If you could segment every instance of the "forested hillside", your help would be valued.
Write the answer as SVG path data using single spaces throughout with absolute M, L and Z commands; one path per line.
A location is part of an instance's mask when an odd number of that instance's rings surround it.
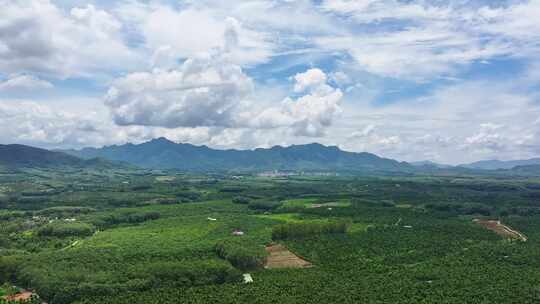
M 43 149 L 22 145 L 13 144 L 11 145 L 0 145 L 0 165 L 8 167 L 31 167 L 38 166 L 36 167 L 57 166 L 75 166 L 85 164 L 82 159 L 64 153 L 51 151 Z
M 384 158 L 368 153 L 355 153 L 343 151 L 336 147 L 327 147 L 319 144 L 297 145 L 286 147 L 276 146 L 268 149 L 242 150 L 218 150 L 209 148 L 205 146 L 196 146 L 189 144 L 177 144 L 166 139 L 162 138 L 136 145 L 128 144 L 117 146 L 108 146 L 100 149 L 92 148 L 87 148 L 80 150 L 66 150 L 66 152 L 79 157 L 88 158 L 100 157 L 111 160 L 122 161 L 146 168 L 177 169 L 195 171 L 208 171 L 231 170 L 239 171 L 258 170 L 310 170 L 339 171 L 343 170 L 354 171 L 373 171 L 408 172 L 413 170 L 412 166 L 406 163 Z

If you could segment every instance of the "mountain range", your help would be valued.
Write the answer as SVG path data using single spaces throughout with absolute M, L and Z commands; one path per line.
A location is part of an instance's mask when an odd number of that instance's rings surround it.
M 519 160 L 502 161 L 498 160 L 486 160 L 460 165 L 462 167 L 473 169 L 492 170 L 507 169 L 511 169 L 520 166 L 540 165 L 540 158 L 531 158 L 533 159 Z
M 129 165 L 124 163 L 114 162 L 100 158 L 96 158 L 84 159 L 58 151 L 53 151 L 24 145 L 14 144 L 7 145 L 0 145 L 0 167 L 12 169 L 25 168 L 45 168 L 49 167 L 54 168 L 62 167 L 79 168 L 123 168 L 132 167 Z
M 343 151 L 334 146 L 325 146 L 316 143 L 303 145 L 294 145 L 287 147 L 276 146 L 266 149 L 260 148 L 252 150 L 218 150 L 207 147 L 183 143 L 175 143 L 164 138 L 159 138 L 140 144 L 129 144 L 108 146 L 101 148 L 85 148 L 81 150 L 64 150 L 63 152 L 85 159 L 98 157 L 114 161 L 123 161 L 143 168 L 176 169 L 190 171 L 246 171 L 279 170 L 334 171 L 373 171 L 406 172 L 414 171 L 414 167 L 407 163 L 385 158 L 369 153 L 357 153 Z
M 326 146 L 315 143 L 303 145 L 294 145 L 286 147 L 276 146 L 267 149 L 261 148 L 250 150 L 221 150 L 184 143 L 175 143 L 164 138 L 159 138 L 143 143 L 106 146 L 102 148 L 86 148 L 79 150 L 63 150 L 53 151 L 22 145 L 0 145 L 0 168 L 41 167 L 64 167 L 125 168 L 132 165 L 143 168 L 158 169 L 174 169 L 197 172 L 226 171 L 247 172 L 275 170 L 288 171 L 326 171 L 360 173 L 411 173 L 434 174 L 473 174 L 492 171 L 497 174 L 540 175 L 540 158 L 525 160 L 506 161 L 490 160 L 457 166 L 443 165 L 428 161 L 407 163 L 380 157 L 374 154 L 363 152 L 359 153 L 344 151 L 334 146 Z
M 85 161 L 79 158 L 63 153 L 23 145 L 13 144 L 8 145 L 0 145 L 0 165 L 6 167 L 12 168 L 21 167 L 37 167 L 60 166 L 80 166 L 84 165 Z

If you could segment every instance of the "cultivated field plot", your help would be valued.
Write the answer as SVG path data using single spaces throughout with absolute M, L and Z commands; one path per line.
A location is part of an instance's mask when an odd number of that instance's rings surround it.
M 266 261 L 265 268 L 269 269 L 284 268 L 303 268 L 312 267 L 313 265 L 309 262 L 301 258 L 290 251 L 284 246 L 280 244 L 267 245 L 266 250 L 269 254 Z
M 500 221 L 496 220 L 480 220 L 476 219 L 475 222 L 489 230 L 493 231 L 499 235 L 505 238 L 513 239 L 517 239 L 523 241 L 527 241 L 527 237 L 518 231 L 511 228 L 501 223 Z

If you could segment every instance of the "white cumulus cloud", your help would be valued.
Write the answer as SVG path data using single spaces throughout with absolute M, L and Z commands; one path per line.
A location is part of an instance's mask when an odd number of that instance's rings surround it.
M 289 97 L 283 100 L 279 106 L 261 107 L 260 103 L 253 101 L 254 81 L 244 73 L 240 66 L 231 61 L 231 56 L 238 45 L 237 36 L 238 24 L 233 18 L 228 18 L 225 34 L 227 43 L 224 48 L 214 49 L 208 53 L 203 53 L 188 59 L 176 69 L 155 69 L 150 72 L 137 72 L 114 80 L 105 97 L 105 103 L 110 109 L 115 122 L 119 125 L 131 125 L 173 128 L 183 127 L 258 128 L 290 128 L 295 136 L 320 136 L 324 134 L 324 129 L 331 125 L 336 115 L 341 112 L 340 103 L 343 95 L 341 91 L 330 86 L 327 82 L 328 77 L 322 70 L 314 68 L 294 76 L 295 81 L 294 92 L 306 94 L 295 99 Z
M 327 77 L 325 73 L 319 69 L 311 69 L 306 72 L 297 74 L 294 78 L 296 82 L 294 88 L 295 92 L 300 93 L 305 91 L 308 89 L 316 88 L 320 86 L 325 84 L 327 80 Z
M 77 7 L 67 11 L 60 8 L 48 0 L 34 0 L 22 1 L 0 0 L 0 67 L 3 73 L 17 73 L 24 72 L 38 74 L 45 74 L 61 78 L 76 76 L 89 76 L 94 73 L 109 71 L 113 69 L 124 69 L 136 62 L 137 56 L 124 42 L 122 34 L 122 23 L 114 16 L 89 4 L 85 7 Z
M 265 110 L 256 117 L 254 121 L 256 126 L 265 127 L 270 127 L 289 126 L 295 135 L 301 136 L 316 137 L 324 135 L 324 131 L 327 127 L 331 126 L 335 119 L 342 111 L 340 104 L 343 96 L 341 90 L 333 88 L 327 84 L 327 77 L 325 73 L 319 69 L 311 69 L 305 72 L 297 74 L 294 78 L 296 82 L 294 88 L 295 92 L 306 92 L 306 94 L 296 99 L 288 97 L 284 99 L 279 107 L 272 107 Z
M 247 65 L 252 65 L 268 61 L 274 52 L 275 46 L 274 37 L 265 31 L 258 30 L 243 24 L 235 18 L 227 18 L 227 11 L 221 11 L 214 9 L 218 4 L 206 6 L 196 3 L 185 3 L 180 10 L 157 2 L 144 3 L 135 1 L 121 3 L 116 10 L 120 19 L 131 26 L 143 39 L 143 43 L 146 48 L 154 52 L 165 47 L 174 58 L 190 58 L 214 48 L 221 48 L 227 50 L 231 61 L 242 66 Z
M 238 106 L 253 91 L 253 81 L 243 73 L 240 67 L 229 62 L 220 54 L 209 54 L 188 59 L 177 69 L 168 71 L 164 70 L 155 70 L 151 72 L 143 72 L 133 73 L 114 81 L 105 98 L 106 105 L 111 109 L 115 122 L 120 125 L 133 125 L 162 126 L 171 128 L 180 127 L 213 126 L 225 127 L 235 125 L 235 114 L 239 111 Z

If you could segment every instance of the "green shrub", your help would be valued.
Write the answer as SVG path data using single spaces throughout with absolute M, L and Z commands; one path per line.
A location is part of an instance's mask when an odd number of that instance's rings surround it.
M 252 201 L 249 198 L 240 196 L 239 196 L 232 198 L 232 202 L 236 204 L 246 204 L 246 205 L 250 203 Z
M 164 205 L 171 205 L 179 203 L 179 201 L 178 199 L 168 198 L 162 198 L 157 200 L 157 203 Z
M 23 196 L 16 198 L 16 202 L 22 204 L 26 204 L 30 205 L 35 204 L 39 204 L 47 202 L 49 200 L 48 197 L 40 196 Z
M 236 282 L 240 280 L 241 274 L 236 270 L 222 261 L 216 260 L 203 260 L 199 261 L 167 262 L 162 262 L 154 263 L 149 266 L 145 266 L 145 272 L 150 276 L 153 287 L 176 286 L 192 286 Z
M 53 195 L 59 193 L 59 191 L 54 190 L 52 191 L 24 191 L 20 193 L 22 197 L 23 196 L 25 197 L 42 196 L 46 196 Z
M 491 207 L 483 204 L 473 203 L 464 203 L 466 204 L 458 203 L 430 203 L 425 205 L 425 208 L 441 212 L 445 212 L 464 215 L 469 215 L 478 214 L 482 215 L 487 216 L 491 215 L 492 211 Z
M 248 246 L 241 242 L 229 241 L 218 242 L 215 246 L 215 250 L 219 257 L 227 260 L 234 266 L 241 269 L 250 269 L 255 268 L 262 267 L 268 255 L 266 251 L 262 246 L 258 247 Z
M 11 282 L 15 280 L 15 274 L 20 265 L 22 258 L 19 256 L 12 256 L 6 255 L 8 256 L 2 256 L 0 259 L 0 281 L 3 282 Z
M 89 224 L 83 223 L 69 223 L 53 222 L 42 227 L 37 230 L 37 235 L 45 237 L 56 237 L 79 236 L 88 236 L 93 234 L 95 230 L 95 227 Z
M 181 202 L 188 202 L 199 201 L 203 198 L 202 197 L 201 193 L 194 191 L 185 191 L 181 192 L 177 192 L 175 195 L 176 197 L 180 199 Z
M 136 185 L 131 188 L 132 191 L 144 191 L 152 189 L 150 185 Z
M 158 212 L 150 211 L 127 211 L 122 212 L 116 212 L 111 214 L 105 215 L 93 220 L 93 222 L 96 226 L 104 228 L 110 226 L 124 223 L 128 223 L 132 224 L 145 222 L 146 221 L 159 219 L 162 215 Z
M 34 213 L 37 215 L 57 215 L 78 214 L 85 214 L 93 212 L 97 211 L 96 210 L 96 209 L 88 207 L 72 206 L 56 206 L 58 207 L 53 207 L 40 210 Z
M 0 214 L 0 220 L 10 220 L 15 218 L 19 218 L 25 216 L 25 213 L 20 211 L 1 211 Z
M 261 210 L 268 211 L 273 210 L 281 206 L 282 204 L 281 202 L 273 201 L 253 201 L 248 204 L 248 208 L 255 210 Z
M 245 189 L 241 187 L 237 187 L 232 186 L 228 187 L 224 187 L 218 191 L 225 193 L 238 193 L 244 191 Z
M 382 207 L 395 207 L 395 203 L 391 200 L 382 200 L 384 201 L 380 201 L 382 202 L 380 203 Z
M 273 227 L 272 232 L 272 240 L 281 240 L 295 238 L 303 238 L 316 235 L 325 234 L 346 233 L 350 222 L 342 221 L 337 222 L 332 222 L 290 223 L 278 225 Z

